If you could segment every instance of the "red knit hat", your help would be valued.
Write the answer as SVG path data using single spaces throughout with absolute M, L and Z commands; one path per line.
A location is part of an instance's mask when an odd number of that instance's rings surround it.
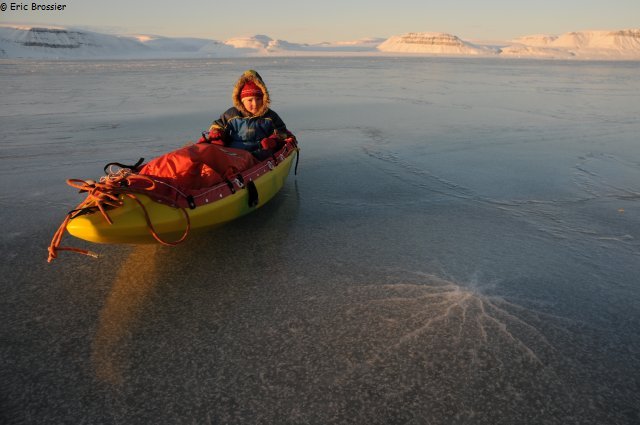
M 257 86 L 254 82 L 250 81 L 249 81 L 244 84 L 244 85 L 241 91 L 240 97 L 242 99 L 246 97 L 263 97 L 263 92 L 261 88 Z

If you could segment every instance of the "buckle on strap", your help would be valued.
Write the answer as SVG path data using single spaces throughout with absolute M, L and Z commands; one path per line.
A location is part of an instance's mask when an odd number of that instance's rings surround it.
M 230 181 L 241 189 L 244 188 L 244 185 L 242 181 L 238 178 L 235 178 Z

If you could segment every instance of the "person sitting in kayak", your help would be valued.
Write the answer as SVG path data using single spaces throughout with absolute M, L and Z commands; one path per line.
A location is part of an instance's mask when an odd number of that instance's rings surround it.
M 275 111 L 270 109 L 270 98 L 269 93 L 260 75 L 255 70 L 248 70 L 243 73 L 235 85 L 232 96 L 233 106 L 223 113 L 218 120 L 214 121 L 209 130 L 208 134 L 204 134 L 197 143 L 210 143 L 250 151 L 259 161 L 270 157 L 286 143 L 295 141 L 295 136 L 288 131 L 285 124 Z

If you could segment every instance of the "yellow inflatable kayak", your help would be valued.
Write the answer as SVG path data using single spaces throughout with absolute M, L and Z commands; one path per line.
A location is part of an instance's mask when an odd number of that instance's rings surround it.
M 106 211 L 112 222 L 111 225 L 99 211 L 74 217 L 69 220 L 66 226 L 67 231 L 75 237 L 95 243 L 117 243 L 136 244 L 155 243 L 156 239 L 150 231 L 149 223 L 159 238 L 169 242 L 179 240 L 187 230 L 194 232 L 213 228 L 242 216 L 265 204 L 281 189 L 289 173 L 293 160 L 297 155 L 297 149 L 293 149 L 281 156 L 281 161 L 265 161 L 244 175 L 245 184 L 236 180 L 232 184 L 222 183 L 196 196 L 193 200 L 193 208 L 178 208 L 161 203 L 143 194 L 136 194 L 135 199 L 124 194 L 118 196 L 122 205 Z

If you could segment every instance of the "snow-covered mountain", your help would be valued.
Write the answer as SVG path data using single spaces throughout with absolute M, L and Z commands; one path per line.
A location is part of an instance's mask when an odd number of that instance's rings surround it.
M 616 31 L 586 31 L 565 33 L 559 36 L 547 35 L 534 35 L 521 37 L 513 41 L 512 45 L 502 51 L 501 55 L 521 56 L 536 56 L 560 58 L 571 57 L 589 59 L 640 59 L 640 29 L 631 29 Z
M 269 55 L 275 53 L 281 53 L 289 51 L 293 52 L 309 50 L 307 45 L 292 43 L 282 40 L 275 40 L 265 35 L 257 35 L 249 37 L 240 37 L 228 39 L 224 43 L 229 46 L 231 46 L 238 50 L 238 52 L 242 52 L 248 55 L 255 56 Z
M 52 28 L 0 25 L 0 58 L 89 59 L 205 58 L 210 57 L 222 58 L 272 56 L 307 56 L 394 55 L 407 54 L 418 55 L 547 58 L 560 59 L 577 59 L 640 60 L 640 29 L 612 31 L 591 31 L 573 32 L 560 35 L 530 35 L 497 45 L 493 43 L 470 42 L 448 33 L 415 32 L 391 37 L 387 39 L 373 38 L 329 43 L 305 44 L 273 39 L 266 35 L 232 38 L 224 41 L 196 38 L 175 38 L 150 35 L 111 35 L 69 28 Z
M 275 40 L 265 35 L 232 38 L 225 41 L 195 38 L 174 38 L 151 35 L 110 35 L 81 30 L 62 28 L 48 28 L 21 26 L 0 26 L 0 58 L 88 59 L 93 58 L 179 58 L 220 57 L 282 56 L 327 55 L 363 52 L 376 52 L 376 46 L 384 39 L 369 39 L 331 43 L 307 44 L 294 43 L 283 40 Z
M 572 52 L 566 49 L 551 48 L 528 45 L 517 43 L 500 48 L 500 57 L 507 57 L 529 58 L 548 59 L 573 59 L 577 56 Z
M 263 35 L 256 35 L 251 37 L 242 37 L 232 38 L 226 41 L 225 40 L 225 44 L 232 46 L 238 49 L 242 49 L 251 50 L 256 52 L 266 50 L 269 44 L 273 41 L 270 37 Z
M 454 35 L 444 33 L 430 32 L 423 32 L 417 33 L 413 32 L 398 36 L 394 36 L 379 45 L 378 49 L 383 52 L 435 54 L 442 55 L 496 55 L 498 51 L 488 47 L 475 45 L 471 43 L 463 41 Z
M 150 52 L 151 48 L 131 37 L 116 36 L 62 28 L 20 27 L 0 27 L 0 57 L 54 58 L 98 58 L 121 57 L 137 57 L 144 56 Z
M 370 38 L 361 40 L 329 43 L 308 44 L 294 43 L 283 40 L 275 40 L 265 35 L 256 35 L 251 37 L 243 37 L 233 38 L 225 41 L 224 44 L 234 47 L 237 53 L 252 56 L 274 55 L 295 56 L 326 54 L 334 54 L 352 52 L 375 52 L 377 46 L 385 39 L 376 39 Z
M 205 46 L 209 44 L 212 40 L 196 38 L 177 38 L 143 35 L 132 36 L 140 42 L 156 51 L 171 52 L 180 52 L 184 53 L 189 52 L 198 52 Z
M 315 45 L 319 48 L 324 48 L 331 51 L 350 52 L 375 52 L 378 46 L 387 39 L 381 38 L 375 38 L 365 38 L 357 40 L 349 41 L 327 42 L 320 43 Z

